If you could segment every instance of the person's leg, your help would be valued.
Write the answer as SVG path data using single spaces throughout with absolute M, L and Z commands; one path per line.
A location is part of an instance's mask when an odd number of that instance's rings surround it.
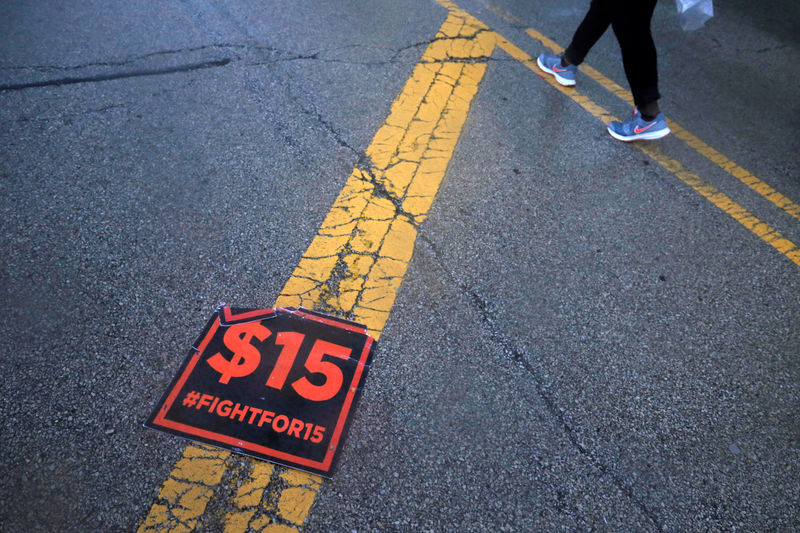
M 560 85 L 571 86 L 576 84 L 575 77 L 577 66 L 582 63 L 587 53 L 608 28 L 611 23 L 611 16 L 609 8 L 609 4 L 617 0 L 592 0 L 588 11 L 583 20 L 578 27 L 569 46 L 561 56 L 546 54 L 541 54 L 537 60 L 538 66 L 544 71 L 554 76 Z
M 618 140 L 627 141 L 660 139 L 670 133 L 670 129 L 658 105 L 659 98 L 656 51 L 650 29 L 650 23 L 657 0 L 619 0 L 614 2 L 612 14 L 612 27 L 621 47 L 624 68 L 638 112 L 624 122 L 612 121 L 608 127 L 608 132 Z
M 565 51 L 562 57 L 563 64 L 580 65 L 584 60 L 589 51 L 604 33 L 608 28 L 612 21 L 611 14 L 611 6 L 616 0 L 592 0 L 590 6 L 589 10 L 580 24 L 577 29 L 570 44 Z
M 635 104 L 646 120 L 651 121 L 659 114 L 658 100 L 660 96 L 658 88 L 657 55 L 650 28 L 650 23 L 657 0 L 620 0 L 614 2 L 611 11 L 611 24 L 621 48 L 624 69 L 632 92 Z

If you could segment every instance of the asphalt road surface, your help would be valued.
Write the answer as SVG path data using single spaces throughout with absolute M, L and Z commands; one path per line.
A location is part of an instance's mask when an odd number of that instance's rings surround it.
M 632 109 L 612 86 L 628 87 L 612 31 L 589 54 L 575 90 L 558 91 L 529 60 L 547 49 L 541 36 L 566 47 L 589 1 L 435 0 L 184 2 L 4 2 L 0 7 L 0 231 L 4 317 L 0 350 L 1 531 L 777 531 L 800 530 L 800 66 L 800 5 L 790 0 L 717 2 L 715 17 L 695 33 L 680 30 L 672 0 L 659 1 L 653 21 L 664 113 L 675 125 L 672 136 L 649 144 L 617 142 L 607 134 L 603 116 L 627 117 Z M 265 466 L 233 453 L 194 463 L 202 484 L 169 495 L 190 452 L 186 440 L 141 427 L 219 302 L 258 309 L 275 305 L 356 168 L 373 172 L 369 189 L 414 230 L 385 314 L 367 325 L 380 340 L 333 479 L 301 478 L 283 466 L 256 478 Z M 434 203 L 416 212 L 410 195 L 393 196 L 393 169 L 427 164 L 424 156 L 381 169 L 376 150 L 420 75 L 428 67 L 462 73 L 445 84 L 456 94 L 474 81 L 474 92 L 439 104 L 431 91 L 412 112 L 436 105 L 436 121 L 462 116 L 433 187 Z M 304 304 L 349 318 L 363 318 L 357 311 L 331 305 L 330 294 Z M 422 151 L 445 141 L 434 129 Z M 335 288 L 345 287 L 343 271 L 334 271 Z M 243 486 L 258 498 L 243 505 Z

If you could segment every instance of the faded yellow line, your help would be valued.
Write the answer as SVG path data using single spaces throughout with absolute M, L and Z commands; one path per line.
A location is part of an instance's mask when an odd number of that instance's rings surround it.
M 167 479 L 159 490 L 158 499 L 152 506 L 148 515 L 139 528 L 138 532 L 151 531 L 168 531 L 176 533 L 190 532 L 196 529 L 199 524 L 198 518 L 205 512 L 208 502 L 213 494 L 213 487 L 219 484 L 225 471 L 225 462 L 230 456 L 230 452 L 199 445 L 191 445 L 186 448 Z
M 380 128 L 366 152 L 371 162 L 371 168 L 355 168 L 313 242 L 281 294 L 280 305 L 329 307 L 367 325 L 371 335 L 379 337 L 412 254 L 418 225 L 425 219 L 454 150 L 470 104 L 486 68 L 485 63 L 461 61 L 489 56 L 494 45 L 491 34 L 481 32 L 485 27 L 469 16 L 451 13 L 392 106 L 391 114 Z M 337 279 L 331 283 L 331 272 L 339 272 Z
M 234 509 L 229 512 L 225 519 L 224 533 L 244 533 L 252 521 L 261 527 L 261 522 L 257 520 L 255 515 L 262 506 L 262 500 L 265 489 L 269 484 L 275 468 L 271 462 L 253 461 L 251 473 L 248 479 L 237 488 L 236 495 L 232 502 Z M 263 526 L 269 525 L 269 520 L 267 519 Z M 254 529 L 260 530 L 264 527 Z M 258 519 L 263 519 L 259 515 Z
M 697 137 L 673 120 L 669 119 L 668 123 L 672 131 L 673 135 L 741 182 L 796 219 L 800 221 L 800 206 L 748 171 L 743 168 Z M 584 73 L 616 96 L 627 102 L 630 106 L 634 105 L 631 93 L 589 65 L 585 63 L 578 68 Z M 564 49 L 546 36 L 535 30 L 530 28 L 525 31 L 529 36 L 539 41 L 546 47 L 560 54 Z
M 796 244 L 786 238 L 773 228 L 760 220 L 725 194 L 703 180 L 695 173 L 688 170 L 678 161 L 668 156 L 654 143 L 631 143 L 637 148 L 646 154 L 716 206 L 800 267 L 800 250 Z M 602 107 L 578 92 L 572 87 L 561 86 L 549 75 L 542 78 L 552 86 L 569 97 L 605 124 L 618 119 Z M 497 45 L 513 57 L 521 62 L 538 75 L 542 75 L 534 58 L 505 38 L 498 36 Z M 546 44 L 553 41 L 541 41 Z
M 468 14 L 441 1 L 451 11 L 392 105 L 390 115 L 379 129 L 366 152 L 370 163 L 355 167 L 318 232 L 276 301 L 276 306 L 303 306 L 342 315 L 365 324 L 372 335 L 379 339 L 413 252 L 419 224 L 425 219 L 441 183 L 486 67 L 485 61 L 493 51 L 495 34 Z M 237 533 L 251 530 L 275 533 L 294 531 L 302 527 L 323 481 L 321 477 L 250 459 L 249 478 L 236 490 L 223 519 L 225 533 Z M 229 453 L 190 444 L 161 489 L 158 498 L 138 531 L 190 531 L 202 524 L 205 510 L 224 474 Z
M 687 169 L 678 161 L 666 155 L 656 143 L 649 143 L 638 147 L 649 156 L 723 211 L 796 264 L 800 267 L 800 249 L 791 241 L 782 236 L 779 232 L 753 215 L 748 211 L 729 197 L 701 179 L 697 174 Z

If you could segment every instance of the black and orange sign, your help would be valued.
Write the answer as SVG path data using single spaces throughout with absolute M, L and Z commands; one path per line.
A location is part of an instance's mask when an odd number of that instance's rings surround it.
M 303 309 L 282 308 L 258 310 L 221 307 L 213 315 L 145 426 L 330 477 L 350 419 L 369 368 L 374 341 L 363 325 Z

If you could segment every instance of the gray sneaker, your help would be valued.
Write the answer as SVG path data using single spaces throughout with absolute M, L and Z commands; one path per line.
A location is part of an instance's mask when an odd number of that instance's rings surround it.
M 566 67 L 561 66 L 561 57 L 544 54 L 541 54 L 537 59 L 537 63 L 540 69 L 554 76 L 557 82 L 565 86 L 572 86 L 576 85 L 575 74 L 578 68 L 574 65 L 569 65 Z
M 652 140 L 659 139 L 669 134 L 671 130 L 669 128 L 663 113 L 659 113 L 653 121 L 645 121 L 638 109 L 634 109 L 633 115 L 623 123 L 613 121 L 609 124 L 608 129 L 609 134 L 616 139 L 623 141 L 646 140 Z

